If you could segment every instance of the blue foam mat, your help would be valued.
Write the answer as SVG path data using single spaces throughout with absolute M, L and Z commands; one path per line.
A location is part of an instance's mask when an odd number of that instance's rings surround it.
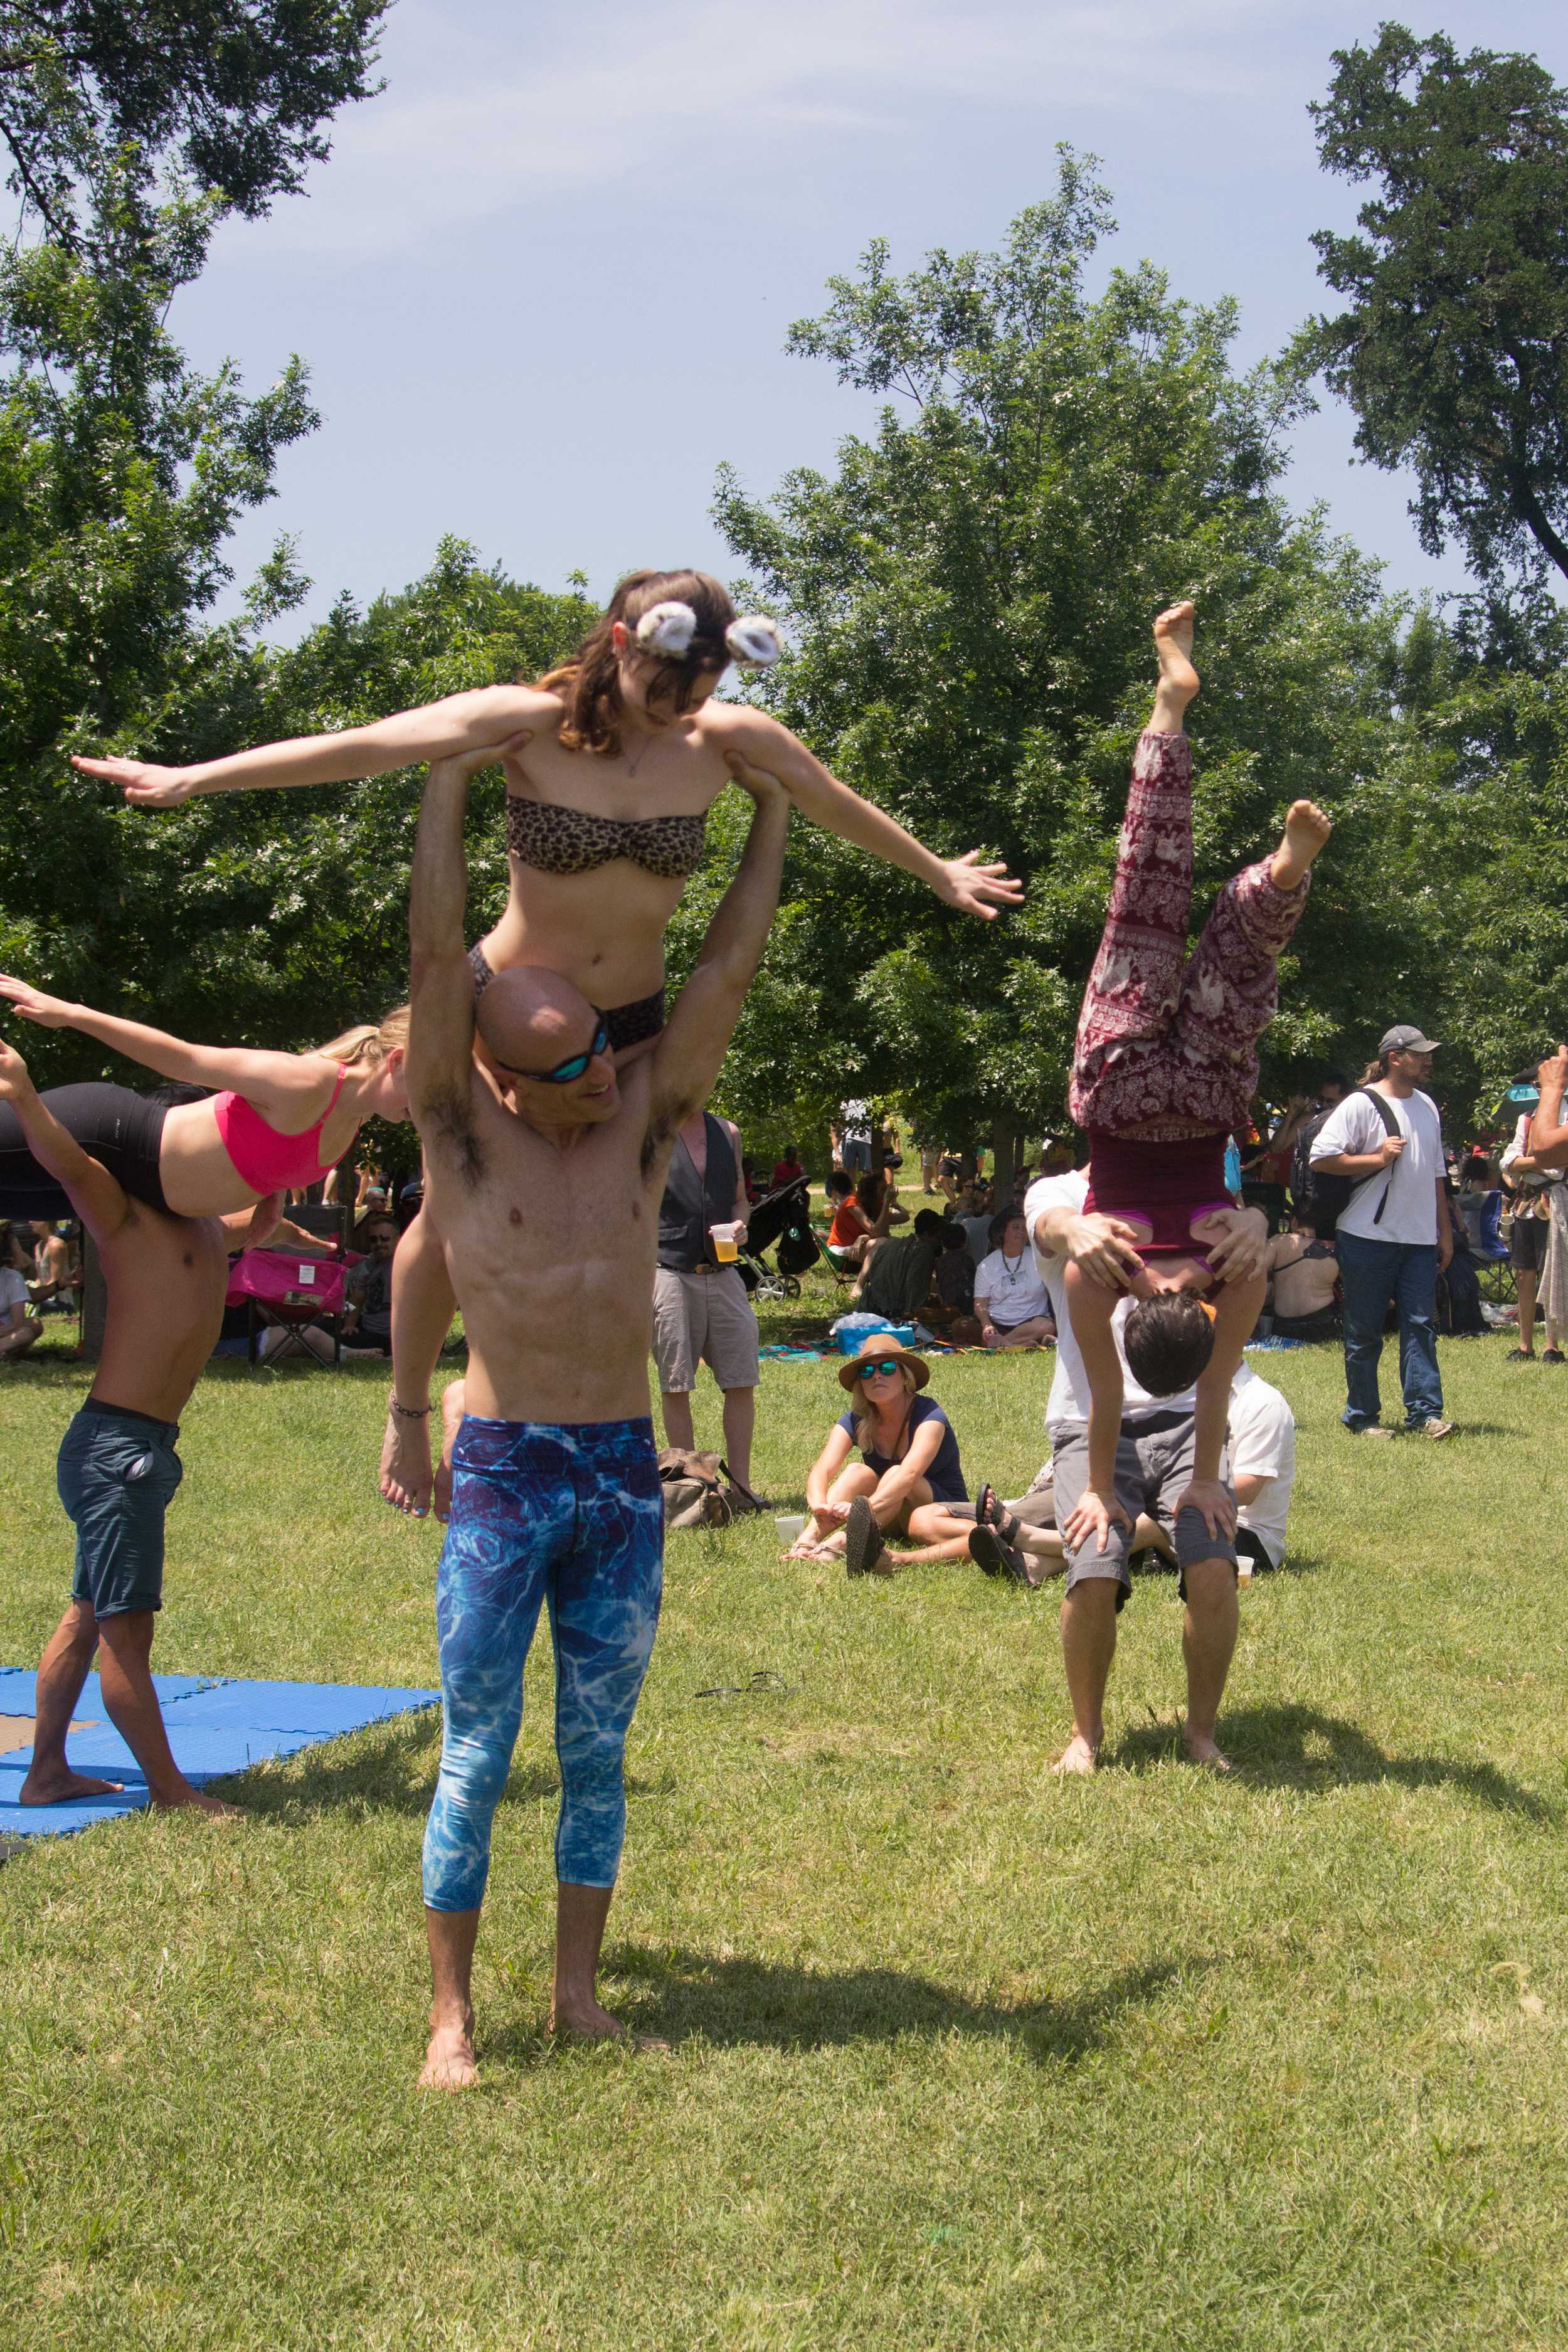
M 153 1676 L 175 1761 L 194 1784 L 239 1773 L 265 1759 L 277 1758 L 437 1702 L 439 1691 L 414 1688 L 324 1685 L 173 1675 Z M 32 1749 L 19 1749 L 0 1759 L 0 1836 L 63 1833 L 145 1805 L 146 1790 L 139 1767 L 106 1717 L 98 1677 L 89 1676 L 77 1710 L 78 1719 L 89 1719 L 89 1727 L 70 1736 L 67 1756 L 78 1769 L 125 1782 L 123 1794 L 56 1807 L 21 1808 L 17 1796 Z M 0 1669 L 0 1713 L 33 1713 L 35 1675 L 25 1669 Z

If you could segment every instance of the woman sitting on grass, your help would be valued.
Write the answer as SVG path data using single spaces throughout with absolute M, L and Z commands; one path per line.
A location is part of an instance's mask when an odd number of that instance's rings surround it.
M 885 1538 L 889 1528 L 930 1545 L 969 1537 L 970 1526 L 955 1518 L 946 1506 L 967 1500 L 956 1438 L 942 1407 L 920 1392 L 929 1385 L 929 1367 L 923 1359 L 885 1335 L 870 1335 L 858 1353 L 839 1367 L 838 1382 L 851 1394 L 851 1407 L 837 1422 L 806 1479 L 806 1498 L 811 1522 L 787 1557 L 846 1561 L 848 1575 L 895 1573 Z M 848 1456 L 858 1448 L 863 1459 L 852 1464 Z

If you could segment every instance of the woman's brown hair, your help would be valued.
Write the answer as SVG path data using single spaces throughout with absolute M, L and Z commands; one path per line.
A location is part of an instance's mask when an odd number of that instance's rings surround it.
M 647 692 L 650 707 L 667 706 L 672 718 L 684 715 L 695 704 L 701 681 L 722 670 L 731 659 L 724 632 L 736 616 L 731 601 L 719 580 L 695 570 L 636 572 L 620 581 L 603 616 L 569 660 L 536 681 L 540 690 L 559 694 L 564 709 L 558 739 L 565 748 L 612 756 L 620 753 L 622 703 L 619 683 L 620 658 L 611 639 L 614 624 L 621 621 L 635 636 L 637 623 L 657 604 L 673 600 L 690 606 L 698 625 L 685 656 L 644 656 L 658 671 Z

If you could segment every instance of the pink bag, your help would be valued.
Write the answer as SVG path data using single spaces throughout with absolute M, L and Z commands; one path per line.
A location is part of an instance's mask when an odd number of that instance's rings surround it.
M 344 1297 L 344 1267 L 339 1260 L 307 1258 L 282 1249 L 257 1248 L 244 1251 L 232 1265 L 226 1304 L 232 1307 L 254 1299 L 263 1306 L 294 1309 L 309 1307 L 328 1316 L 342 1312 Z

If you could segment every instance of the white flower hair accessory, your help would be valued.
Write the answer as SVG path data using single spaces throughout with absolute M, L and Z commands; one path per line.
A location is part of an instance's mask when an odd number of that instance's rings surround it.
M 764 615 L 752 614 L 739 617 L 730 624 L 725 633 L 725 644 L 736 662 L 744 666 L 764 668 L 773 667 L 780 658 L 783 651 L 775 623 Z
M 635 632 L 639 652 L 669 659 L 682 659 L 689 650 L 698 627 L 697 616 L 691 606 L 682 601 L 669 600 L 657 604 L 638 618 Z

